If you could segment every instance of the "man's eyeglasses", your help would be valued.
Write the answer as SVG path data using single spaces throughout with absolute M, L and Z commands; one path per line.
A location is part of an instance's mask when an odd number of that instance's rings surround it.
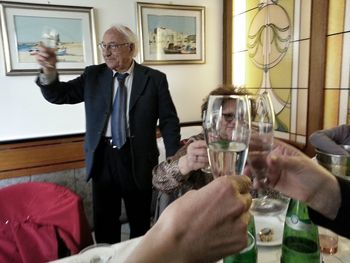
M 231 122 L 234 118 L 234 114 L 232 113 L 222 113 L 222 115 L 224 118 L 226 122 Z
M 109 49 L 113 51 L 118 50 L 119 50 L 123 47 L 130 44 L 131 43 L 123 43 L 119 44 L 115 43 L 106 44 L 102 42 L 97 45 L 103 50 L 105 50 Z

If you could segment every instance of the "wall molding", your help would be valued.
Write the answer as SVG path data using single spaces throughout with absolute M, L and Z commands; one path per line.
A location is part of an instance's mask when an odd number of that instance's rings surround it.
M 81 168 L 85 167 L 85 159 L 83 147 L 84 141 L 84 134 L 78 134 L 80 135 L 68 136 L 63 136 L 41 139 L 34 139 L 22 141 L 16 141 L 4 143 L 0 145 L 0 180 L 5 179 L 47 173 L 56 172 L 65 170 Z M 181 122 L 180 127 L 202 125 L 202 121 Z M 162 136 L 157 128 L 157 137 Z
M 84 160 L 85 160 L 83 148 L 84 135 L 79 135 L 47 138 L 5 143 L 0 145 L 0 179 L 4 179 L 16 177 L 27 176 L 38 174 L 54 172 L 70 169 L 85 167 Z

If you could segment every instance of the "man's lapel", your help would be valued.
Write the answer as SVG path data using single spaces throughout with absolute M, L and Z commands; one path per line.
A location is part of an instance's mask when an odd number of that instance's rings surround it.
M 99 92 L 99 94 L 102 94 L 105 105 L 108 105 L 108 107 L 111 107 L 113 99 L 113 83 L 114 79 L 113 77 L 113 73 L 110 69 L 106 69 L 100 76 L 98 84 L 97 82 L 98 88 L 98 89 L 102 89 L 105 91 L 103 92 Z
M 129 112 L 131 112 L 140 95 L 141 95 L 145 87 L 148 80 L 148 75 L 146 74 L 145 67 L 142 66 L 135 62 L 133 80 L 131 93 L 129 105 Z

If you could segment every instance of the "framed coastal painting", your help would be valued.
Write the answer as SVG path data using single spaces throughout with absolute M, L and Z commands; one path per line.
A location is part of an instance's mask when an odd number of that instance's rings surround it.
M 53 43 L 58 60 L 57 67 L 59 73 L 64 74 L 73 74 L 82 72 L 85 66 L 97 63 L 97 52 L 95 32 L 93 7 L 83 7 L 37 4 L 32 4 L 12 2 L 0 2 L 1 33 L 4 56 L 6 75 L 32 75 L 37 74 L 39 67 L 33 55 L 36 52 L 38 44 L 41 40 L 45 44 Z
M 176 5 L 147 3 L 137 2 L 138 18 L 138 32 L 140 40 L 140 47 L 141 63 L 146 64 L 180 64 L 205 63 L 205 7 L 199 6 Z

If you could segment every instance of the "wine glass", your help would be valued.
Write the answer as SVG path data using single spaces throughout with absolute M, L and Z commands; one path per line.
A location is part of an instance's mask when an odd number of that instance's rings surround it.
M 46 47 L 52 49 L 54 49 L 56 53 L 57 51 L 57 47 L 59 43 L 59 35 L 57 30 L 48 26 L 45 26 L 42 31 L 41 40 L 41 44 Z M 45 66 L 49 68 L 53 68 L 55 67 L 48 62 L 47 63 L 46 61 Z
M 206 140 L 208 145 L 208 153 L 211 170 L 214 178 L 225 175 L 229 175 L 242 174 L 247 156 L 247 152 L 250 135 L 250 117 L 247 96 L 233 95 L 211 95 L 208 102 L 208 106 L 205 118 L 205 125 L 204 127 Z
M 283 212 L 287 207 L 289 199 L 277 191 L 276 191 L 266 186 L 266 176 L 267 168 L 266 159 L 273 147 L 275 116 L 273 106 L 268 92 L 264 91 L 262 94 L 250 95 L 248 97 L 251 115 L 251 135 L 248 154 L 248 164 L 252 172 L 252 176 L 255 180 L 256 186 L 256 190 L 252 191 L 253 200 L 251 210 L 253 213 L 267 215 L 274 215 Z
M 204 110 L 202 114 L 202 124 L 204 136 L 205 139 L 208 146 L 208 143 L 206 133 L 207 129 L 206 126 L 207 128 L 206 117 L 206 112 L 208 111 Z M 201 167 L 202 172 L 207 173 L 211 173 L 211 168 L 209 163 L 206 167 L 202 168 Z
M 58 31 L 54 28 L 50 28 L 52 27 L 45 26 L 42 31 L 41 40 L 42 43 L 45 47 L 55 49 L 57 48 L 59 41 L 59 36 Z

